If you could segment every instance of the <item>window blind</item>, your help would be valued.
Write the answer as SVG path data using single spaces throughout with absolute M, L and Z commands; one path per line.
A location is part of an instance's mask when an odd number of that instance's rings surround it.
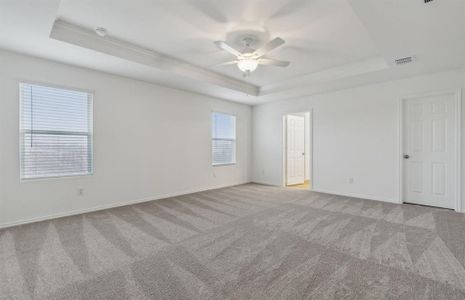
M 232 115 L 221 113 L 214 112 L 212 115 L 212 164 L 215 165 L 234 164 L 236 161 L 236 117 Z
M 20 83 L 20 124 L 21 146 L 20 150 L 21 166 L 21 179 L 29 179 L 49 177 L 84 175 L 91 174 L 93 166 L 92 139 L 92 94 L 84 92 L 25 83 Z

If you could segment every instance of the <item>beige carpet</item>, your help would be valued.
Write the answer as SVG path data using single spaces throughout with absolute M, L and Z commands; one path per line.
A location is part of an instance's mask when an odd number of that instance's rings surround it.
M 320 194 L 302 190 L 295 190 L 250 184 L 211 191 L 17 227 L 0 231 L 0 299 L 298 299 L 465 299 L 465 222 L 464 215 L 444 210 L 408 205 L 399 205 Z

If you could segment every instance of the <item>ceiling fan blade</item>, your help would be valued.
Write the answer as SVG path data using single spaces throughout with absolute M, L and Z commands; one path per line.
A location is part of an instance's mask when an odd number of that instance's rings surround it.
M 230 61 L 222 63 L 216 64 L 215 66 L 229 65 L 236 64 L 239 62 L 236 60 L 234 61 Z
M 223 24 L 228 22 L 228 19 L 217 6 L 212 3 L 212 1 L 202 1 L 192 0 L 188 2 L 205 16 L 208 17 L 214 21 Z
M 291 63 L 288 61 L 283 61 L 272 59 L 266 58 L 262 58 L 258 60 L 259 64 L 268 65 L 272 65 L 282 67 L 286 67 Z
M 286 42 L 282 39 L 278 37 L 276 37 L 276 38 L 267 43 L 266 45 L 259 49 L 254 52 L 254 54 L 258 57 L 260 57 L 264 55 L 278 47 L 285 43 Z
M 310 1 L 306 0 L 290 0 L 292 1 L 287 1 L 280 9 L 273 13 L 274 14 L 270 17 L 272 18 L 276 18 L 283 17 L 290 15 L 291 15 L 302 10 Z
M 230 53 L 235 56 L 237 56 L 241 55 L 241 52 L 240 52 L 229 45 L 226 42 L 222 41 L 215 41 L 214 43 L 221 49 L 222 49 Z

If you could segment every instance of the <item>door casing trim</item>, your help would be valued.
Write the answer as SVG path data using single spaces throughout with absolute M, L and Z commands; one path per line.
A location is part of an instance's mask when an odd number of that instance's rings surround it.
M 399 180 L 398 189 L 398 203 L 404 203 L 404 161 L 403 157 L 405 120 L 405 102 L 408 100 L 418 98 L 441 95 L 448 94 L 453 94 L 455 99 L 456 109 L 455 116 L 456 126 L 455 141 L 456 147 L 455 160 L 457 165 L 455 177 L 455 187 L 456 191 L 455 196 L 455 205 L 454 210 L 458 212 L 462 212 L 461 178 L 462 174 L 461 155 L 461 140 L 462 132 L 461 127 L 462 105 L 462 89 L 451 89 L 447 90 L 442 90 L 434 92 L 421 93 L 400 97 L 398 104 L 398 176 Z

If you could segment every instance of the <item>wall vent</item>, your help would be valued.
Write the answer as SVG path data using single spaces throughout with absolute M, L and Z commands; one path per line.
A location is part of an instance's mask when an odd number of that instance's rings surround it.
M 395 60 L 395 64 L 398 65 L 400 65 L 410 63 L 414 61 L 414 57 L 413 56 L 409 56 L 409 57 L 400 58 Z
M 432 0 L 424 0 L 424 3 L 428 3 L 434 1 Z

